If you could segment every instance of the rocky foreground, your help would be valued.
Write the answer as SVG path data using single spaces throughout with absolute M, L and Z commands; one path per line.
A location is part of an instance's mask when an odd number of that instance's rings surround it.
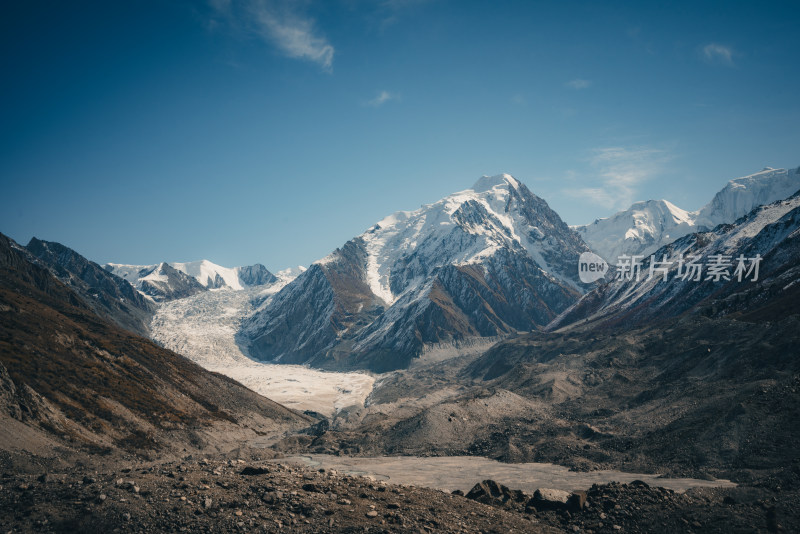
M 691 490 L 684 494 L 640 483 L 594 486 L 587 491 L 570 493 L 543 489 L 531 496 L 490 481 L 479 482 L 467 495 L 377 482 L 369 477 L 351 476 L 331 470 L 306 468 L 262 456 L 244 459 L 187 457 L 180 461 L 133 465 L 112 469 L 77 467 L 60 473 L 0 474 L 0 523 L 5 532 L 456 532 L 721 532 L 784 531 L 799 523 L 797 493 L 765 494 L 751 488 Z

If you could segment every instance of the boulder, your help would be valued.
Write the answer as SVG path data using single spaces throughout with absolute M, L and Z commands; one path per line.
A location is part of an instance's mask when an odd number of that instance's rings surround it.
M 532 508 L 538 511 L 551 510 L 567 510 L 569 500 L 572 494 L 563 490 L 544 488 L 540 488 L 535 491 L 533 496 L 527 503 L 526 508 Z

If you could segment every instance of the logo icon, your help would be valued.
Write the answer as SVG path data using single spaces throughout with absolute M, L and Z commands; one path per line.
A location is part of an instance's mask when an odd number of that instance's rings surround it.
M 592 283 L 604 277 L 607 272 L 609 267 L 606 261 L 598 255 L 591 252 L 585 252 L 580 255 L 578 265 L 578 272 L 581 282 L 586 283 Z

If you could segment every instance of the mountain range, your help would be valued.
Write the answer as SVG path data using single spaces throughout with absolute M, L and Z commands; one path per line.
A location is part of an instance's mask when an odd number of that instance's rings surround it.
M 158 302 L 162 302 L 190 296 L 199 292 L 211 289 L 227 288 L 237 290 L 247 287 L 269 284 L 279 281 L 277 277 L 260 264 L 249 266 L 230 268 L 223 267 L 206 260 L 184 263 L 163 263 L 152 265 L 129 265 L 109 263 L 104 266 L 106 270 L 126 280 L 140 292 Z
M 354 476 L 333 487 L 335 471 L 291 472 L 297 491 L 284 491 L 286 478 L 270 487 L 267 476 L 286 473 L 280 462 L 242 467 L 247 458 L 292 454 L 370 455 L 477 456 L 509 462 L 546 462 L 570 467 L 587 475 L 614 470 L 700 478 L 710 486 L 729 479 L 739 486 L 686 490 L 683 509 L 673 506 L 674 493 L 639 482 L 592 486 L 585 504 L 567 513 L 525 510 L 525 530 L 534 520 L 570 530 L 777 532 L 800 521 L 797 443 L 800 435 L 800 185 L 797 171 L 771 170 L 731 181 L 706 208 L 690 213 L 662 200 L 636 204 L 627 213 L 598 222 L 591 238 L 566 225 L 547 204 L 510 175 L 481 178 L 473 187 L 416 210 L 387 217 L 306 269 L 272 274 L 260 266 L 229 269 L 206 261 L 139 266 L 99 265 L 61 244 L 34 239 L 24 248 L 0 233 L 0 464 L 5 474 L 0 493 L 18 531 L 34 511 L 47 514 L 29 528 L 69 532 L 148 527 L 140 518 L 163 518 L 170 530 L 203 530 L 211 519 L 224 521 L 222 530 L 246 529 L 250 512 L 279 514 L 278 526 L 341 529 L 343 514 L 365 504 L 363 491 L 411 496 L 415 490 L 367 481 L 351 494 Z M 328 368 L 391 371 L 368 379 L 368 392 L 325 413 L 293 411 L 245 388 L 233 379 L 197 365 L 196 345 L 209 354 L 242 357 L 205 360 L 247 362 L 246 373 L 261 366 L 247 358 Z M 605 277 L 590 285 L 579 282 L 578 259 L 596 239 L 641 261 L 613 264 Z M 510 511 L 513 492 L 488 480 L 478 486 L 502 489 L 489 503 Z M 73 479 L 52 478 L 53 466 L 70 469 L 82 464 L 89 473 Z M 409 499 L 387 508 L 385 519 L 410 517 Z M 316 383 L 302 376 L 294 395 L 317 395 Z M 355 514 L 370 524 L 385 498 Z M 664 516 L 637 524 L 646 502 Z M 619 488 L 640 496 L 636 505 L 619 505 Z M 137 334 L 145 334 L 185 353 L 180 355 Z M 53 494 L 63 500 L 60 512 L 50 506 Z M 219 451 L 228 454 L 223 462 L 205 457 Z M 132 455 L 157 462 L 132 465 Z M 452 516 L 461 532 L 463 514 Z
M 733 222 L 757 206 L 790 196 L 800 188 L 799 170 L 766 169 L 756 174 L 732 180 L 703 209 L 688 213 L 665 200 L 636 203 L 628 210 L 586 226 L 571 228 L 542 200 L 509 174 L 482 178 L 471 188 L 414 211 L 394 213 L 318 262 L 258 309 L 243 325 L 238 340 L 254 358 L 283 363 L 301 363 L 324 368 L 364 368 L 380 371 L 406 367 L 426 346 L 439 343 L 458 343 L 470 338 L 500 336 L 545 328 L 549 323 L 560 324 L 566 319 L 556 318 L 571 308 L 597 285 L 581 283 L 576 274 L 579 254 L 590 249 L 608 260 L 618 254 L 646 255 L 681 237 L 709 231 L 720 224 Z
M 624 324 L 630 326 L 647 324 L 689 312 L 706 316 L 723 316 L 747 310 L 748 316 L 761 315 L 761 320 L 780 319 L 784 310 L 790 310 L 800 297 L 800 217 L 800 190 L 789 198 L 757 207 L 731 224 L 721 224 L 712 230 L 690 234 L 660 248 L 650 257 L 643 260 L 638 270 L 619 269 L 614 279 L 583 297 L 548 327 L 552 329 L 579 322 L 590 323 L 592 327 Z M 760 303 L 769 303 L 769 308 L 762 309 Z
M 786 198 L 800 189 L 800 168 L 787 170 L 767 167 L 760 172 L 732 180 L 707 204 L 699 210 L 692 212 L 684 210 L 665 200 L 652 200 L 634 203 L 629 209 L 617 213 L 610 217 L 596 220 L 591 224 L 573 227 L 593 251 L 610 263 L 615 263 L 621 255 L 637 255 L 648 256 L 660 247 L 693 232 L 710 230 L 720 224 L 731 223 L 750 212 L 753 208 Z
M 155 309 L 162 303 L 212 290 L 275 286 L 254 300 L 255 311 L 242 321 L 235 339 L 244 354 L 261 361 L 302 364 L 325 369 L 368 369 L 379 372 L 406 367 L 429 346 L 466 343 L 475 338 L 496 338 L 529 331 L 558 328 L 580 319 L 586 321 L 598 313 L 609 319 L 611 310 L 636 310 L 643 322 L 659 313 L 678 314 L 717 291 L 722 285 L 703 283 L 685 286 L 694 295 L 681 306 L 680 290 L 651 283 L 614 283 L 613 272 L 595 284 L 582 284 L 577 273 L 578 256 L 590 250 L 613 262 L 622 254 L 645 256 L 672 244 L 658 255 L 666 255 L 675 266 L 679 255 L 700 254 L 705 261 L 731 239 L 726 228 L 754 208 L 789 196 L 800 188 L 799 170 L 768 169 L 730 182 L 703 208 L 691 213 L 664 200 L 635 203 L 630 209 L 582 227 L 569 227 L 547 204 L 511 175 L 484 176 L 470 188 L 414 211 L 393 213 L 309 267 L 272 274 L 262 265 L 228 268 L 206 261 L 144 265 L 107 264 L 102 268 L 60 244 L 33 239 L 26 249 L 58 278 L 72 287 L 90 307 L 126 329 L 145 335 Z M 772 214 L 783 208 L 772 206 L 768 211 Z M 760 247 L 762 258 L 771 251 Z M 765 264 L 765 277 L 773 266 Z M 630 319 L 627 311 L 618 320 Z

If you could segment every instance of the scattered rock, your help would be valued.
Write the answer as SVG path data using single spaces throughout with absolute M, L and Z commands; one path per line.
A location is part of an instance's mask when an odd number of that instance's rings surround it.
M 247 466 L 240 473 L 240 475 L 246 476 L 261 475 L 269 473 L 268 468 Z
M 571 494 L 566 491 L 556 489 L 540 488 L 535 491 L 533 496 L 528 502 L 526 507 L 535 509 L 539 511 L 550 510 L 567 510 L 569 501 Z
M 518 490 L 511 490 L 507 487 L 492 480 L 485 480 L 475 485 L 466 496 L 466 498 L 480 502 L 484 504 L 497 505 L 504 505 L 508 503 L 522 503 L 528 498 L 524 493 Z

